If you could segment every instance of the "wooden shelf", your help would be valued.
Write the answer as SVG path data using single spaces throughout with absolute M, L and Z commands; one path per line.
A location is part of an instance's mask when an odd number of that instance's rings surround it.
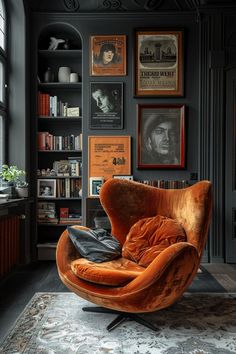
M 81 176 L 38 176 L 37 179 L 63 179 L 67 178 L 72 179 L 79 179 L 83 177 Z
M 74 121 L 80 121 L 82 120 L 82 116 L 70 117 L 59 116 L 55 117 L 51 116 L 40 116 L 37 118 L 41 121 L 45 121 L 49 122 L 47 121 L 54 122 L 58 121 L 60 122 L 71 121 L 69 122 Z
M 52 57 L 75 58 L 82 57 L 82 50 L 80 49 L 72 49 L 70 50 L 38 50 L 38 54 L 42 57 Z
M 43 226 L 47 227 L 45 226 L 60 227 L 64 227 L 76 225 L 80 225 L 82 224 L 78 222 L 77 224 L 73 223 L 60 224 L 58 223 L 59 224 L 47 223 L 38 223 L 38 226 Z
M 51 88 L 58 89 L 64 89 L 68 90 L 73 89 L 81 89 L 82 85 L 82 82 L 72 83 L 68 82 L 70 83 L 50 82 L 52 83 L 39 83 L 38 85 L 39 89 L 53 89 Z
M 50 200 L 54 201 L 59 200 L 72 200 L 74 201 L 83 199 L 80 197 L 72 197 L 68 198 L 64 197 L 38 197 L 38 202 L 45 200 Z
M 39 153 L 82 153 L 82 150 L 38 150 Z

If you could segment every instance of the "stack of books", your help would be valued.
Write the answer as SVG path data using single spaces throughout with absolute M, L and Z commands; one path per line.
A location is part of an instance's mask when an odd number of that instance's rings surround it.
M 65 207 L 66 208 L 61 207 L 60 210 L 60 218 L 59 222 L 60 224 L 73 225 L 78 224 L 76 225 L 81 225 L 82 221 L 82 218 L 80 213 L 79 210 Z
M 57 224 L 58 223 L 58 219 L 56 213 L 56 208 L 55 203 L 43 202 L 39 202 L 38 205 L 38 210 L 37 217 L 38 223 L 42 224 L 47 223 Z

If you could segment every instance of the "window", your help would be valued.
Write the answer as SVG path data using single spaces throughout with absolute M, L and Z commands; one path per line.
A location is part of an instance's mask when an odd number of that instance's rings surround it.
M 5 163 L 5 157 L 6 159 L 5 152 L 6 122 L 7 110 L 7 106 L 6 101 L 7 101 L 5 93 L 6 85 L 6 60 L 7 62 L 6 53 L 6 17 L 4 1 L 0 0 L 0 167 L 4 161 Z

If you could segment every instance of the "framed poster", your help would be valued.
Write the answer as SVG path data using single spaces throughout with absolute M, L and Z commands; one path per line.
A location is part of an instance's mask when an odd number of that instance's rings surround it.
M 135 96 L 183 96 L 183 31 L 153 30 L 137 30 L 135 40 L 136 44 L 135 59 Z
M 131 136 L 88 136 L 88 152 L 89 154 L 88 159 L 89 163 L 88 170 L 88 174 L 89 178 L 94 177 L 100 176 L 104 178 L 104 181 L 111 178 L 115 175 L 131 175 Z
M 90 104 L 89 127 L 91 129 L 123 129 L 123 83 L 117 82 L 90 82 Z
M 138 114 L 138 168 L 143 169 L 180 169 L 185 167 L 185 105 L 162 105 L 145 104 L 137 106 Z
M 90 74 L 93 76 L 126 76 L 126 35 L 95 35 L 90 37 Z

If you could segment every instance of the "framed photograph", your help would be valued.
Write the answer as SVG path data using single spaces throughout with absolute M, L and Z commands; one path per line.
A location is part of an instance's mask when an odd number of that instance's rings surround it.
M 38 197 L 41 198 L 55 198 L 56 196 L 56 179 L 38 179 Z
M 113 178 L 117 179 L 121 179 L 133 181 L 133 175 L 113 175 Z
M 141 104 L 137 105 L 138 123 L 138 169 L 180 169 L 185 167 L 185 105 L 165 105 Z
M 88 136 L 88 159 L 89 163 L 88 170 L 88 176 L 91 177 L 102 176 L 105 182 L 109 178 L 111 178 L 115 175 L 131 175 L 131 136 Z
M 126 76 L 126 35 L 95 35 L 90 37 L 90 74 L 93 76 Z
M 92 196 L 99 196 L 99 194 L 101 187 L 104 182 L 104 178 L 102 177 L 90 177 L 90 191 L 89 195 Z
M 183 96 L 183 31 L 179 30 L 174 31 L 168 30 L 137 30 L 135 34 L 135 41 L 136 45 L 135 56 L 135 96 L 141 97 L 144 96 Z
M 90 110 L 89 129 L 123 129 L 123 83 L 115 82 L 91 82 L 90 85 Z

